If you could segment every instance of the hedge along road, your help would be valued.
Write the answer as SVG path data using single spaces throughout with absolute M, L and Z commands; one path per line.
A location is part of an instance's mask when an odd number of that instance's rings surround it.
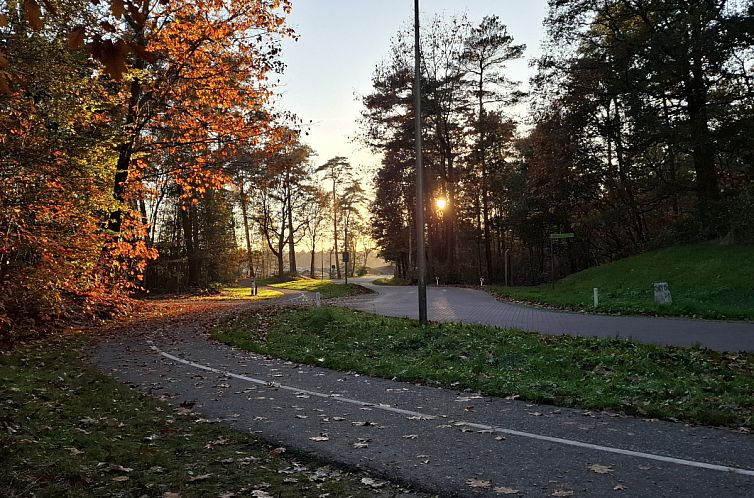
M 700 346 L 719 351 L 754 351 L 754 322 L 719 321 L 628 316 L 614 316 L 556 311 L 542 308 L 499 301 L 485 292 L 467 288 L 430 286 L 427 290 L 428 316 L 431 321 L 464 322 L 518 329 L 552 335 L 571 335 L 633 339 L 645 343 L 686 347 Z M 362 311 L 390 316 L 418 318 L 418 300 L 416 287 L 374 285 L 371 278 L 354 279 L 355 282 L 377 292 L 340 302 L 345 306 Z
M 261 357 L 216 343 L 207 336 L 219 316 L 187 312 L 182 319 L 144 325 L 104 337 L 91 352 L 95 364 L 115 377 L 178 404 L 191 401 L 199 419 L 229 424 L 240 430 L 254 432 L 270 442 L 348 466 L 359 467 L 398 482 L 444 496 L 664 496 L 669 497 L 712 496 L 741 497 L 754 495 L 754 437 L 731 431 L 560 408 L 356 375 Z M 217 303 L 233 313 L 250 305 Z

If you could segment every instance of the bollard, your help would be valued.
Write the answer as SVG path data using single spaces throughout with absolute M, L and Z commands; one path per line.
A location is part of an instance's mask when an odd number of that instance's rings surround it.
M 672 305 L 672 298 L 668 283 L 664 282 L 660 282 L 658 283 L 654 283 L 654 303 L 661 305 Z
M 317 307 L 321 307 L 321 294 L 320 292 L 316 292 L 315 295 L 315 306 Z
M 593 291 L 593 296 L 594 306 L 595 310 L 597 308 L 599 303 L 598 288 L 594 288 Z
M 482 277 L 480 277 L 480 286 L 483 287 L 484 287 L 484 278 Z
M 439 286 L 439 277 L 435 277 L 436 279 L 436 285 Z

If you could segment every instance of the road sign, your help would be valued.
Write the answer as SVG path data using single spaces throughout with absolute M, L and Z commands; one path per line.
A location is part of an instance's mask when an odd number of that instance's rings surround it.
M 342 255 L 342 260 L 344 263 L 348 263 L 350 260 L 350 256 L 349 252 L 343 252 Z
M 550 239 L 553 240 L 557 240 L 575 238 L 575 233 L 552 233 L 554 234 L 550 234 Z

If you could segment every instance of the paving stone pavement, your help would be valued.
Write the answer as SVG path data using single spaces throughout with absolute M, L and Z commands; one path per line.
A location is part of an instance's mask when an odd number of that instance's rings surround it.
M 754 351 L 754 322 L 719 321 L 629 316 L 615 316 L 556 311 L 532 306 L 502 302 L 482 291 L 468 288 L 429 286 L 427 294 L 429 320 L 435 321 L 475 323 L 507 328 L 514 328 L 551 335 L 570 335 L 625 338 L 647 343 L 688 347 L 699 346 L 720 351 Z M 341 301 L 341 304 L 361 311 L 390 316 L 418 318 L 417 287 L 373 285 L 370 278 L 352 280 L 372 290 L 376 293 Z

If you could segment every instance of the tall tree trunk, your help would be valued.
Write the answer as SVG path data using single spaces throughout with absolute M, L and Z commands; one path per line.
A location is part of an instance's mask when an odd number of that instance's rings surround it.
M 289 209 L 288 216 L 288 236 L 289 258 L 289 271 L 291 275 L 297 275 L 297 266 L 294 235 L 292 210 Z
M 125 200 L 126 188 L 126 183 L 128 179 L 135 144 L 138 138 L 140 131 L 137 125 L 139 104 L 142 97 L 142 86 L 138 77 L 134 77 L 129 88 L 130 92 L 128 108 L 125 118 L 125 129 L 130 129 L 131 136 L 118 147 L 118 159 L 116 165 L 116 170 L 113 181 L 113 197 L 119 204 Z M 110 215 L 108 222 L 108 230 L 119 236 L 123 221 L 123 213 L 119 205 Z M 135 31 L 134 40 L 137 45 L 143 49 L 147 44 L 144 31 L 145 27 L 143 23 L 134 27 Z M 145 68 L 145 60 L 137 56 L 133 67 L 138 71 Z M 151 2 L 143 2 L 141 13 L 145 19 Z
M 196 246 L 197 238 L 195 234 L 197 230 L 195 227 L 196 223 L 195 206 L 190 206 L 184 209 L 179 209 L 179 214 L 181 222 L 187 261 L 187 278 L 186 283 L 188 287 L 198 287 L 199 283 L 199 269 L 197 257 L 198 248 Z
M 480 70 L 478 85 L 478 126 L 479 144 L 478 149 L 482 178 L 482 212 L 484 231 L 484 247 L 487 275 L 490 280 L 493 278 L 494 273 L 491 244 L 491 238 L 489 208 L 489 182 L 486 161 L 486 154 L 484 142 L 485 138 L 484 129 L 484 109 L 483 92 L 484 72 Z
M 673 141 L 673 137 L 668 138 L 668 149 L 670 157 L 670 166 L 669 170 L 670 176 L 672 206 L 673 214 L 677 216 L 680 214 L 679 199 L 678 193 L 679 187 L 677 183 L 676 158 L 675 147 Z M 668 131 L 671 128 L 667 98 L 663 97 L 663 107 L 665 126 Z
M 696 176 L 696 187 L 700 203 L 704 204 L 710 201 L 718 199 L 720 195 L 719 181 L 715 165 L 715 159 L 716 153 L 710 130 L 707 103 L 707 91 L 703 78 L 702 61 L 697 57 L 692 62 L 690 80 L 688 84 L 689 90 L 687 98 L 691 132 L 692 155 Z
M 244 231 L 247 253 L 247 259 L 248 267 L 247 276 L 250 278 L 254 278 L 255 274 L 251 241 L 249 220 L 248 217 L 248 199 L 247 194 L 244 188 L 244 183 L 242 178 L 239 185 L 240 191 L 240 202 L 244 227 Z
M 337 199 L 336 182 L 333 177 L 333 188 L 332 192 L 333 196 L 333 231 L 334 247 L 336 267 L 336 271 L 337 279 L 341 279 L 341 272 L 339 259 L 338 236 L 338 218 L 337 214 L 338 212 Z

